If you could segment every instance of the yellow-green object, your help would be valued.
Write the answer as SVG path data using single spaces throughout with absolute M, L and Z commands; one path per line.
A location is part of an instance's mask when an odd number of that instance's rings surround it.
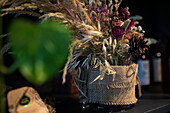
M 24 95 L 20 100 L 19 104 L 24 107 L 27 107 L 30 102 L 30 98 Z
M 4 76 L 3 78 L 1 71 L 0 74 L 0 113 L 5 113 L 6 108 L 5 101 L 5 89 Z
M 68 54 L 69 52 L 69 48 L 70 38 L 71 36 L 68 29 L 63 25 L 57 22 L 48 21 L 43 23 L 34 24 L 28 21 L 24 20 L 15 20 L 10 27 L 9 32 L 10 30 L 11 34 L 9 38 L 9 42 L 11 43 L 15 59 L 15 62 L 12 68 L 18 68 L 25 78 L 26 78 L 30 81 L 37 84 L 41 84 L 52 78 L 64 65 L 67 59 Z
M 1 55 L 0 57 L 0 69 L 1 67 L 0 72 L 0 113 L 5 113 L 6 108 L 5 101 L 5 85 L 3 72 L 2 68 L 3 70 L 2 66 L 3 68 L 3 59 Z M 2 35 L 2 19 L 0 16 L 0 35 Z M 2 40 L 0 37 L 0 51 L 2 47 Z M 1 6 L 0 8 L 0 15 L 1 13 Z

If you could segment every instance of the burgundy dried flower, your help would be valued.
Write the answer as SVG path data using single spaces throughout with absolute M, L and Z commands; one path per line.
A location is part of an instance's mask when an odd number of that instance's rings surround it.
M 129 20 L 129 15 L 128 11 L 127 11 L 124 9 L 120 9 L 119 12 L 119 16 L 120 20 L 124 21 L 123 22 L 127 20 L 128 18 Z
M 128 27 L 127 28 L 127 33 L 131 28 L 132 27 L 135 25 L 135 21 L 132 19 Z
M 94 7 L 92 6 L 88 8 L 90 9 L 88 10 L 94 10 Z
M 124 34 L 124 29 L 123 28 L 119 26 L 116 26 L 112 28 L 112 33 L 113 37 L 117 39 L 121 39 Z
M 98 13 L 100 12 L 100 9 L 97 7 L 95 11 Z
M 121 26 L 121 22 L 123 22 L 119 20 L 115 22 L 113 22 L 111 23 L 115 26 Z
M 105 8 L 102 8 L 100 12 L 107 12 L 107 6 L 103 7 Z

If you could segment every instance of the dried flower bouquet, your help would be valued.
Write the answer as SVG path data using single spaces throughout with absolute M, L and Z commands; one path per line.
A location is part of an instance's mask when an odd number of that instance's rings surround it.
M 148 49 L 147 41 L 143 39 L 144 33 L 141 26 L 136 27 L 138 23 L 136 20 L 141 19 L 136 16 L 130 17 L 129 8 L 118 8 L 123 0 L 11 0 L 1 0 L 0 4 L 3 6 L 2 12 L 2 16 L 3 16 L 9 13 L 16 13 L 16 16 L 23 14 L 28 14 L 37 17 L 43 21 L 51 20 L 56 21 L 63 23 L 70 28 L 73 34 L 74 38 L 73 42 L 70 46 L 70 55 L 64 69 L 63 84 L 65 81 L 65 76 L 67 71 L 71 72 L 77 69 L 77 76 L 74 78 L 79 81 L 79 79 L 83 71 L 89 69 L 89 67 L 98 68 L 96 67 L 103 68 L 96 80 L 98 79 L 102 80 L 106 74 L 111 75 L 109 74 L 115 75 L 116 71 L 111 68 L 111 66 L 126 66 L 136 63 L 137 59 Z

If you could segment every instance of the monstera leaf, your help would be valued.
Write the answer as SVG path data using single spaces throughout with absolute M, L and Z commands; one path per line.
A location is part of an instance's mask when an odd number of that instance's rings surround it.
M 8 30 L 12 33 L 11 34 L 9 38 L 9 42 L 11 43 L 13 52 L 14 54 L 15 61 L 13 66 L 11 67 L 14 68 L 18 68 L 25 78 L 32 82 L 37 84 L 41 84 L 45 82 L 54 76 L 55 76 L 58 71 L 63 67 L 68 55 L 69 50 L 68 47 L 70 42 L 71 42 L 70 38 L 71 36 L 68 29 L 63 25 L 58 23 L 59 22 L 52 22 L 50 21 L 42 23 L 37 24 L 24 20 L 15 20 L 11 25 L 10 29 Z

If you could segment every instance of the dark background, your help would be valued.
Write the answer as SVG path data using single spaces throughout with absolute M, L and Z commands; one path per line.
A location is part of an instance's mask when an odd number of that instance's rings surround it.
M 166 37 L 170 35 L 170 21 L 169 23 L 170 17 L 170 6 L 169 0 L 125 0 L 122 2 L 122 6 L 129 6 L 130 12 L 132 16 L 135 15 L 141 15 L 143 18 L 142 22 L 141 20 L 140 23 L 141 25 L 146 32 L 145 35 L 145 37 L 150 38 L 148 37 L 159 39 L 161 40 Z

